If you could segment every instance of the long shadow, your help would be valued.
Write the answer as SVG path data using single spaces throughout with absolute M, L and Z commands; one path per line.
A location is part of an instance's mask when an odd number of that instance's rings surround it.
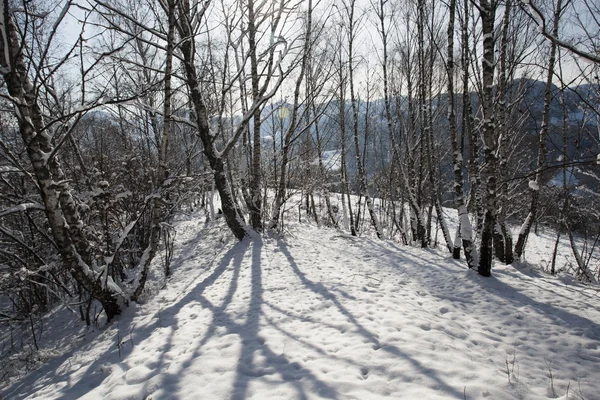
M 463 398 L 463 393 L 452 387 L 438 376 L 435 370 L 428 368 L 395 346 L 387 344 L 384 346 L 380 346 L 378 339 L 365 327 L 342 305 L 335 295 L 328 290 L 323 284 L 311 281 L 299 267 L 284 241 L 279 240 L 277 245 L 286 258 L 291 268 L 305 286 L 310 290 L 326 299 L 331 300 L 335 305 L 340 313 L 346 317 L 355 327 L 359 334 L 373 343 L 377 348 L 387 352 L 399 358 L 402 358 L 409 362 L 420 372 L 434 381 L 439 389 L 456 398 Z
M 212 310 L 212 320 L 206 332 L 197 346 L 192 356 L 182 366 L 183 370 L 191 365 L 192 360 L 198 357 L 203 346 L 214 336 L 215 332 L 219 325 L 216 316 L 223 314 L 231 303 L 238 286 L 241 265 L 244 253 L 240 252 L 237 253 L 232 262 L 233 274 L 227 293 L 221 305 Z
M 184 245 L 177 258 L 172 263 L 172 270 L 175 271 L 180 268 L 194 256 L 190 255 L 202 239 L 202 237 L 214 233 L 210 227 L 205 223 L 204 227 L 198 232 L 194 238 L 187 241 Z M 248 245 L 243 246 L 243 242 L 236 242 L 227 252 L 223 257 L 218 265 L 220 266 L 224 263 L 230 262 L 236 251 L 244 252 Z M 197 273 L 197 278 L 205 272 L 205 269 L 199 269 Z M 214 261 L 216 261 L 216 254 L 215 257 L 206 264 L 212 266 Z M 181 289 L 181 293 L 186 293 L 189 285 Z M 194 283 L 196 279 L 190 279 L 190 285 Z M 242 244 L 243 250 L 238 246 Z M 228 267 L 226 263 L 224 267 Z
M 256 238 L 253 242 L 251 272 L 251 296 L 246 321 L 242 324 L 234 321 L 226 312 L 226 307 L 238 284 L 232 284 L 223 304 L 216 306 L 205 297 L 201 295 L 196 299 L 206 309 L 210 310 L 213 314 L 213 325 L 208 330 L 214 332 L 217 326 L 224 326 L 229 333 L 238 335 L 241 339 L 242 347 L 233 385 L 233 391 L 230 398 L 238 400 L 247 398 L 249 385 L 252 380 L 276 373 L 280 375 L 283 381 L 291 383 L 298 393 L 298 398 L 303 399 L 308 398 L 300 379 L 307 378 L 318 393 L 325 398 L 338 398 L 335 390 L 317 378 L 308 370 L 295 363 L 291 363 L 284 355 L 275 354 L 266 344 L 266 340 L 259 335 L 263 301 L 261 256 L 262 246 L 261 240 Z M 254 361 L 256 353 L 261 353 L 264 357 L 266 362 L 261 366 L 255 365 Z M 208 339 L 208 334 L 203 339 L 204 344 Z
M 291 315 L 285 310 L 269 302 L 265 302 L 265 305 L 277 312 L 294 319 L 300 321 L 314 324 L 318 324 L 320 326 L 342 331 L 342 326 L 338 326 L 324 321 L 319 321 L 311 317 L 305 315 L 299 314 L 295 314 Z
M 406 247 L 402 248 L 397 244 L 391 241 L 376 240 L 369 238 L 359 238 L 347 237 L 352 239 L 353 247 L 359 247 L 363 254 L 373 254 L 373 249 L 377 249 L 382 253 L 374 254 L 378 257 L 385 257 L 389 265 L 397 268 L 395 272 L 407 273 L 406 268 L 399 269 L 402 262 L 408 262 L 428 268 L 433 267 L 447 270 L 447 266 L 433 263 L 431 258 L 427 258 L 414 254 L 416 252 L 407 252 Z M 430 254 L 434 253 L 435 258 L 439 258 L 435 249 L 418 249 L 419 251 Z M 442 261 L 446 262 L 453 259 L 449 258 Z M 340 238 L 346 239 L 345 235 Z
M 548 276 L 538 273 L 532 277 L 529 273 L 518 267 L 514 267 L 512 270 L 506 269 L 502 271 L 502 275 L 507 275 L 522 280 L 524 275 L 528 278 L 527 285 L 535 286 L 542 290 L 550 292 L 557 297 L 561 297 L 568 300 L 572 300 L 572 296 L 565 295 L 547 287 L 544 287 L 538 284 L 541 277 L 544 285 L 561 288 L 560 289 L 571 293 L 575 293 L 590 300 L 598 301 L 600 298 L 597 294 L 595 296 L 589 293 L 583 292 L 586 287 L 582 284 L 577 283 L 569 287 L 565 283 L 559 284 L 557 280 L 552 279 Z M 593 304 L 587 303 L 587 307 L 593 307 Z
M 600 340 L 600 324 L 589 319 L 570 312 L 552 305 L 540 302 L 528 296 L 520 291 L 516 287 L 508 285 L 495 277 L 483 278 L 476 274 L 468 274 L 466 277 L 482 288 L 482 293 L 489 293 L 514 304 L 516 306 L 528 305 L 535 309 L 539 314 L 543 315 L 559 324 L 572 328 L 577 327 L 585 329 L 587 337 L 594 340 Z M 432 287 L 426 287 L 430 294 L 441 299 L 445 299 L 449 297 L 441 293 L 437 293 Z M 408 260 L 412 260 L 414 255 L 401 254 L 401 258 Z M 501 273 L 519 278 L 514 272 L 504 271 Z M 454 301 L 464 301 L 457 297 Z M 442 264 L 436 266 L 443 268 Z M 418 276 L 413 276 L 418 280 Z M 431 264 L 430 259 L 427 263 Z M 556 294 L 562 297 L 564 295 Z M 403 251 L 399 248 L 399 252 Z M 470 302 L 476 302 L 472 300 Z
M 266 318 L 267 323 L 275 329 L 284 335 L 292 340 L 301 344 L 305 347 L 312 350 L 321 355 L 330 359 L 342 361 L 357 368 L 357 369 L 365 365 L 355 360 L 357 359 L 352 359 L 338 356 L 334 356 L 330 353 L 318 346 L 306 340 L 301 339 L 292 333 L 282 328 L 274 321 L 268 318 Z M 385 368 L 381 369 L 385 371 Z
M 589 319 L 564 310 L 555 306 L 537 301 L 518 290 L 516 287 L 508 285 L 495 277 L 483 278 L 476 274 L 467 274 L 468 278 L 482 288 L 482 293 L 490 293 L 516 305 L 530 305 L 539 313 L 546 316 L 550 319 L 569 327 L 579 327 L 587 330 L 587 337 L 591 339 L 600 340 L 600 324 Z M 430 286 L 428 289 L 432 295 L 441 298 L 447 298 L 443 294 L 437 293 Z M 509 271 L 504 271 L 501 273 L 517 278 L 521 278 L 513 272 Z M 413 259 L 413 255 L 402 254 L 402 258 L 409 259 Z M 556 293 L 557 296 L 565 297 L 563 295 Z M 537 286 L 534 281 L 531 284 Z M 442 264 L 437 266 L 443 268 Z M 399 252 L 403 251 L 398 247 Z M 397 245 L 392 244 L 395 248 Z M 447 260 L 439 260 L 444 262 Z M 551 292 L 555 293 L 552 289 Z
M 514 287 L 509 285 L 494 277 L 482 278 L 476 274 L 470 279 L 484 290 L 510 302 L 517 305 L 529 305 L 540 314 L 544 315 L 549 319 L 570 328 L 581 328 L 585 330 L 588 338 L 600 341 L 600 324 L 589 319 L 556 307 L 550 304 L 542 303 L 524 294 Z
M 155 370 L 160 374 L 162 384 L 178 384 L 178 373 L 168 373 L 164 370 L 166 354 L 172 349 L 174 337 L 178 323 L 177 315 L 181 309 L 193 301 L 197 301 L 204 307 L 212 312 L 212 321 L 205 334 L 189 359 L 182 364 L 181 369 L 188 367 L 199 354 L 202 348 L 214 335 L 217 327 L 224 326 L 231 333 L 239 335 L 242 343 L 242 348 L 236 371 L 231 398 L 235 400 L 244 400 L 247 396 L 251 380 L 278 373 L 284 381 L 293 385 L 298 394 L 298 399 L 309 399 L 301 379 L 305 378 L 321 397 L 337 399 L 338 395 L 334 388 L 321 381 L 309 370 L 296 363 L 292 363 L 283 355 L 277 354 L 265 344 L 265 339 L 259 336 L 263 302 L 262 271 L 260 260 L 263 243 L 259 240 L 244 240 L 231 248 L 223 257 L 211 274 L 184 296 L 168 307 L 161 311 L 161 327 L 172 329 L 163 347 Z M 244 324 L 237 323 L 227 314 L 226 310 L 237 290 L 241 266 L 244 255 L 252 243 L 251 288 L 251 295 L 247 318 Z M 120 362 L 118 350 L 111 347 L 110 354 L 103 356 L 88 366 L 84 374 L 78 378 L 76 382 L 61 391 L 61 398 L 75 398 L 82 393 L 87 392 L 100 385 L 107 375 L 98 372 L 104 363 L 115 364 Z M 206 289 L 217 281 L 228 268 L 233 268 L 233 275 L 226 295 L 219 307 L 213 304 L 202 294 Z M 131 341 L 138 346 L 152 335 L 155 329 L 145 326 L 132 335 Z M 254 362 L 259 351 L 266 360 L 261 366 Z
M 167 325 L 172 322 L 174 317 L 180 309 L 191 301 L 196 300 L 200 297 L 206 288 L 212 285 L 216 282 L 233 262 L 233 269 L 238 268 L 245 253 L 250 245 L 251 241 L 247 239 L 237 243 L 224 255 L 219 264 L 208 277 L 207 277 L 186 294 L 170 306 L 164 309 L 161 313 L 167 317 Z
M 32 372 L 28 376 L 15 386 L 3 390 L 3 395 L 13 398 L 12 396 L 18 396 L 24 387 L 33 387 L 34 391 L 38 391 L 45 387 L 47 382 L 51 383 L 59 378 L 62 380 L 67 381 L 71 378 L 71 374 L 67 373 L 63 374 L 57 374 L 55 368 L 57 365 L 61 365 L 78 352 L 79 348 L 74 348 L 62 356 L 52 360 L 38 370 Z M 119 349 L 116 345 L 110 347 L 108 356 L 106 354 L 89 365 L 81 378 L 75 383 L 64 390 L 71 395 L 81 386 L 79 382 L 85 382 L 85 386 L 91 389 L 101 383 L 105 376 L 96 371 L 100 371 L 102 363 L 106 362 L 109 356 L 110 359 L 119 357 Z M 200 230 L 192 239 L 188 240 L 179 253 L 178 257 L 173 261 L 172 268 L 175 270 L 180 267 L 189 259 L 189 255 L 198 244 L 198 242 L 205 233 L 205 230 Z M 120 324 L 127 318 L 122 316 L 104 329 L 111 329 L 116 323 L 118 331 L 120 328 Z M 115 337 L 115 344 L 118 342 Z M 141 341 L 146 338 L 140 338 Z M 93 384 L 97 381 L 97 385 Z
M 363 248 L 377 247 L 381 249 L 387 257 L 396 264 L 405 261 L 414 263 L 426 267 L 434 266 L 438 268 L 444 268 L 445 266 L 435 264 L 432 264 L 432 260 L 415 254 L 412 252 L 408 254 L 405 247 L 404 249 L 394 242 L 368 239 L 368 246 L 363 245 Z M 432 254 L 435 250 L 431 249 L 421 249 L 417 249 L 421 252 Z M 436 258 L 440 257 L 436 254 L 434 254 Z M 442 260 L 446 262 L 447 258 Z M 447 254 L 449 258 L 451 254 Z
M 190 302 L 199 298 L 207 287 L 213 284 L 226 270 L 236 255 L 243 255 L 249 245 L 249 239 L 236 244 L 228 250 L 212 273 L 185 295 L 168 307 L 162 310 L 160 314 L 160 327 L 172 327 L 169 337 L 162 351 L 161 362 L 172 347 L 172 341 L 178 322 L 176 317 L 179 311 Z M 72 384 L 62 389 L 61 394 L 64 399 L 76 398 L 83 392 L 88 392 L 101 384 L 104 379 L 108 376 L 101 372 L 104 363 L 120 363 L 125 348 L 119 348 L 115 337 L 115 346 L 111 345 L 107 353 L 103 355 L 87 366 L 86 371 Z M 150 337 L 156 329 L 149 326 L 144 326 L 127 336 L 127 341 L 138 345 Z M 34 391 L 39 391 L 45 386 L 45 382 L 35 383 L 41 378 L 32 378 L 32 380 L 26 379 L 7 394 L 11 396 L 25 386 L 34 386 Z M 184 258 L 175 266 L 179 267 L 187 260 L 189 252 L 198 244 L 193 238 L 179 256 Z M 41 377 L 52 376 L 53 382 L 57 380 L 56 371 L 52 369 L 55 365 L 49 362 L 41 371 Z M 59 376 L 64 380 L 71 379 L 72 373 Z M 117 323 L 124 322 L 120 318 Z M 118 354 L 121 349 L 121 356 Z
M 253 367 L 253 360 L 254 354 L 265 342 L 259 338 L 261 308 L 263 301 L 261 254 L 262 246 L 262 240 L 256 239 L 252 251 L 251 274 L 251 295 L 245 323 L 239 333 L 242 339 L 242 347 L 239 360 L 237 365 L 235 378 L 233 386 L 234 392 L 231 399 L 245 399 L 249 383 L 251 379 L 250 376 L 262 376 L 261 372 Z
M 226 295 L 221 305 L 217 309 L 223 313 L 231 302 L 236 291 L 239 278 L 241 264 L 246 250 L 249 245 L 249 240 L 244 240 L 237 248 L 232 257 L 227 256 L 231 253 L 228 252 L 215 271 L 216 272 L 219 267 L 224 266 L 226 270 L 229 265 L 233 270 L 233 275 Z M 196 347 L 191 355 L 186 361 L 182 363 L 180 370 L 184 370 L 192 364 L 193 360 L 200 356 L 200 353 L 204 345 L 214 336 L 216 329 L 219 325 L 215 317 L 217 314 L 213 312 L 213 318 L 205 334 Z M 179 370 L 172 373 L 161 372 L 161 380 L 164 384 L 170 380 L 174 383 L 178 385 L 178 376 Z M 159 360 L 157 370 L 161 369 L 160 367 L 165 365 L 164 361 L 167 351 L 163 351 Z M 172 329 L 169 338 L 169 349 L 173 337 L 176 329 Z M 147 388 L 148 382 L 146 382 L 143 388 Z M 201 293 L 204 289 L 197 294 L 202 297 Z M 201 283 L 206 283 L 206 280 Z
M 251 270 L 251 296 L 246 320 L 244 324 L 240 324 L 232 320 L 223 307 L 216 307 L 202 295 L 199 300 L 204 307 L 211 310 L 214 315 L 214 321 L 221 325 L 226 327 L 229 332 L 239 335 L 242 343 L 242 347 L 233 384 L 233 391 L 230 399 L 241 400 L 247 398 L 249 385 L 252 380 L 268 375 L 278 373 L 284 381 L 292 384 L 297 392 L 300 399 L 308 399 L 305 389 L 300 381 L 301 378 L 307 378 L 321 397 L 337 399 L 337 392 L 332 387 L 321 381 L 308 370 L 296 363 L 292 363 L 283 355 L 274 353 L 259 334 L 260 328 L 260 318 L 262 314 L 263 296 L 261 259 L 262 243 L 261 239 L 254 239 L 253 244 Z M 266 362 L 263 366 L 256 365 L 255 360 L 256 353 L 261 353 L 264 357 Z

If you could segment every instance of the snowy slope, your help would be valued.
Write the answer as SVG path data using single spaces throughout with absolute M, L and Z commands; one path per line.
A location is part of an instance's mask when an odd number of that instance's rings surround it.
M 600 296 L 595 289 L 509 267 L 496 266 L 492 278 L 482 278 L 441 252 L 414 248 L 369 238 L 355 238 L 334 230 L 318 229 L 308 224 L 287 225 L 285 239 L 272 238 L 234 243 L 220 221 L 206 225 L 199 218 L 178 222 L 174 273 L 165 289 L 146 304 L 134 306 L 89 343 L 35 371 L 3 391 L 0 396 L 10 399 L 36 398 L 51 399 L 419 399 L 544 399 L 557 397 L 589 400 L 600 399 Z

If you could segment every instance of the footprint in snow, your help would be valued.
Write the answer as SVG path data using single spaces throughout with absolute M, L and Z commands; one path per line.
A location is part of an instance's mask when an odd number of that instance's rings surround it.
M 363 379 L 367 379 L 369 371 L 370 370 L 366 367 L 361 367 L 360 370 L 361 376 L 362 374 Z
M 425 331 L 430 331 L 431 329 L 431 325 L 428 323 L 421 323 L 417 326 L 420 328 Z

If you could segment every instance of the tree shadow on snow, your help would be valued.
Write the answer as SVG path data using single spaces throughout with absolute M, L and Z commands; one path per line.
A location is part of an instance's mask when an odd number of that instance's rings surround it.
M 422 280 L 423 289 L 428 290 L 430 294 L 443 300 L 462 301 L 467 302 L 488 301 L 483 299 L 487 293 L 510 302 L 514 307 L 529 306 L 537 312 L 557 324 L 562 325 L 570 329 L 581 329 L 587 338 L 600 341 L 600 325 L 596 322 L 560 308 L 534 299 L 514 286 L 510 285 L 497 278 L 501 275 L 507 275 L 522 280 L 519 270 L 515 268 L 514 272 L 509 269 L 492 271 L 492 277 L 481 277 L 474 271 L 470 271 L 466 275 L 456 275 L 454 281 L 450 284 L 457 284 L 452 288 L 458 292 L 453 297 L 446 294 L 448 290 L 444 288 L 445 282 L 440 283 L 435 276 L 435 272 L 432 268 L 447 270 L 449 267 L 448 263 L 455 260 L 448 258 L 440 258 L 439 254 L 434 256 L 435 260 L 423 258 L 412 253 L 408 253 L 394 243 L 386 243 L 398 252 L 385 254 L 385 258 L 392 264 L 400 264 L 407 261 L 420 265 L 426 269 L 429 279 L 425 280 L 417 274 L 411 274 L 413 278 Z M 481 288 L 478 296 L 478 300 L 472 299 L 467 295 L 464 299 L 460 299 L 460 292 L 464 289 L 456 283 L 464 279 L 468 279 Z M 536 284 L 536 279 L 528 276 L 531 282 L 526 282 L 525 285 L 532 285 L 549 292 L 556 296 L 567 297 L 547 287 L 541 287 Z M 383 243 L 373 242 L 382 249 L 386 249 Z M 585 302 L 581 306 L 593 307 L 590 303 Z M 590 298 L 589 294 L 579 293 L 585 297 Z M 491 311 L 497 310 L 498 306 L 491 307 Z M 434 250 L 422 249 L 430 253 Z M 556 283 L 552 283 L 553 288 L 558 285 Z M 465 260 L 460 260 L 461 265 Z M 571 292 L 575 291 L 563 288 Z M 465 272 L 469 271 L 465 267 Z
M 263 246 L 260 239 L 251 240 L 245 239 L 232 247 L 223 257 L 213 272 L 176 303 L 162 311 L 164 325 L 173 327 L 170 333 L 169 340 L 163 347 L 163 357 L 171 347 L 171 340 L 176 330 L 178 321 L 176 316 L 183 307 L 194 301 L 212 313 L 211 322 L 203 336 L 188 359 L 182 363 L 179 369 L 173 373 L 161 372 L 161 384 L 179 386 L 179 372 L 190 367 L 195 359 L 202 357 L 201 350 L 215 335 L 218 327 L 225 327 L 227 334 L 237 334 L 242 345 L 230 396 L 234 400 L 242 400 L 247 397 L 250 384 L 255 378 L 267 382 L 266 378 L 278 374 L 283 382 L 291 383 L 297 392 L 299 399 L 308 399 L 304 382 L 308 382 L 313 392 L 318 392 L 322 398 L 338 399 L 337 392 L 331 387 L 314 376 L 311 371 L 296 363 L 292 363 L 283 355 L 277 354 L 266 344 L 266 340 L 259 335 L 263 303 L 261 254 Z M 234 298 L 240 282 L 240 273 L 245 254 L 251 250 L 250 281 L 250 299 L 245 323 L 236 322 L 226 310 Z M 218 306 L 203 295 L 205 289 L 216 282 L 227 269 L 232 269 L 232 276 L 225 296 Z M 165 369 L 169 367 L 161 357 L 160 365 Z M 259 365 L 256 361 L 259 355 L 264 359 Z M 145 338 L 134 338 L 137 344 Z M 151 393 L 154 389 L 148 386 L 147 393 Z M 178 387 L 181 391 L 186 388 Z
M 128 310 L 111 325 L 106 329 L 113 329 L 117 324 L 117 331 L 112 339 L 110 345 L 104 353 L 86 367 L 84 372 L 79 376 L 68 367 L 64 373 L 57 373 L 56 369 L 57 365 L 62 365 L 67 359 L 75 354 L 79 349 L 75 349 L 66 356 L 48 363 L 38 371 L 31 374 L 21 382 L 18 386 L 12 387 L 9 396 L 17 396 L 21 392 L 35 393 L 40 391 L 49 384 L 62 381 L 67 383 L 59 392 L 62 398 L 68 399 L 77 398 L 99 386 L 110 374 L 114 364 L 126 371 L 133 366 L 126 363 L 125 358 L 135 346 L 143 346 L 145 341 L 149 339 L 157 329 L 170 329 L 167 339 L 162 344 L 160 350 L 161 354 L 154 370 L 163 378 L 160 382 L 167 384 L 177 382 L 177 377 L 160 370 L 169 366 L 165 363 L 165 355 L 172 349 L 174 336 L 179 325 L 178 313 L 187 305 L 200 297 L 205 289 L 216 282 L 232 263 L 239 269 L 239 265 L 249 243 L 245 241 L 236 244 L 223 256 L 215 269 L 201 282 L 183 296 L 167 307 L 161 310 L 152 321 L 144 326 L 132 326 L 133 318 L 128 315 Z M 200 231 L 195 238 L 188 241 L 173 264 L 174 269 L 181 268 L 190 257 L 204 231 Z M 202 270 L 199 275 L 206 271 Z
M 321 398 L 337 399 L 338 395 L 335 389 L 320 380 L 309 370 L 294 362 L 292 364 L 285 355 L 275 353 L 266 342 L 266 339 L 259 334 L 261 326 L 262 308 L 264 304 L 262 281 L 262 269 L 261 262 L 262 242 L 259 238 L 252 241 L 246 240 L 247 246 L 252 246 L 251 265 L 251 293 L 245 323 L 239 323 L 233 320 L 226 311 L 226 305 L 235 291 L 236 284 L 231 286 L 224 302 L 219 306 L 215 305 L 202 295 L 198 299 L 202 305 L 213 313 L 213 323 L 208 331 L 213 333 L 217 326 L 224 326 L 228 333 L 240 336 L 242 346 L 235 373 L 232 392 L 230 398 L 236 400 L 242 400 L 247 397 L 250 383 L 255 379 L 267 382 L 266 378 L 278 374 L 283 382 L 291 383 L 296 391 L 299 399 L 309 399 L 303 380 L 308 382 L 311 392 L 317 392 Z M 257 364 L 259 354 L 264 359 Z M 205 336 L 203 342 L 207 341 Z
M 582 330 L 586 337 L 593 340 L 600 341 L 600 324 L 589 319 L 557 307 L 551 304 L 541 302 L 536 300 L 514 287 L 503 282 L 493 275 L 487 278 L 483 278 L 478 275 L 472 274 L 471 281 L 480 286 L 483 290 L 507 301 L 511 303 L 516 307 L 523 306 L 529 306 L 541 315 L 552 321 L 557 325 L 561 325 L 571 330 L 578 329 Z
M 455 398 L 463 398 L 463 392 L 458 390 L 447 383 L 438 375 L 436 370 L 428 368 L 419 361 L 413 358 L 396 346 L 388 344 L 381 346 L 377 337 L 362 324 L 340 301 L 337 296 L 321 283 L 310 280 L 305 273 L 301 270 L 290 251 L 287 245 L 283 240 L 279 240 L 278 245 L 279 249 L 286 258 L 292 270 L 300 280 L 302 284 L 314 293 L 333 303 L 337 309 L 355 328 L 359 335 L 366 339 L 373 344 L 374 351 L 384 351 L 398 358 L 408 362 L 424 377 L 431 379 L 439 390 Z

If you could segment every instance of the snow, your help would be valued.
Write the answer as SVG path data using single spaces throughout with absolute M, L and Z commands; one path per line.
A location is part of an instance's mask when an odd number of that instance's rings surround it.
M 0 166 L 0 173 L 19 173 L 22 171 L 18 169 L 10 166 Z
M 47 164 L 51 154 L 53 153 L 51 152 L 45 152 L 41 150 L 38 151 L 40 158 L 43 162 L 45 164 Z M 33 126 L 32 120 L 28 122 Z
M 20 212 L 23 212 L 29 209 L 44 210 L 45 210 L 44 206 L 38 203 L 24 203 L 2 210 L 0 210 L 0 217 L 3 217 L 9 214 Z
M 122 192 L 115 195 L 115 199 L 123 199 L 129 197 L 131 197 L 133 195 L 131 191 L 127 190 L 127 191 Z
M 539 191 L 539 184 L 536 182 L 538 181 L 530 180 L 528 183 L 530 189 L 534 191 Z
M 539 26 L 543 28 L 543 26 L 544 18 L 539 12 L 536 7 L 535 7 L 531 4 L 529 0 L 523 2 L 530 7 L 529 8 L 530 11 L 533 15 L 536 20 L 542 25 Z M 542 28 L 542 33 L 543 31 L 543 29 Z
M 318 228 L 290 217 L 284 237 L 255 237 L 237 243 L 227 231 L 222 219 L 204 224 L 203 212 L 178 222 L 172 276 L 164 289 L 146 304 L 132 304 L 116 322 L 76 346 L 0 392 L 1 398 L 88 399 L 462 399 L 546 399 L 550 396 L 593 399 L 600 393 L 600 314 L 597 289 L 539 274 L 523 264 L 496 266 L 490 279 L 467 270 L 464 261 L 453 261 L 447 252 L 421 249 L 366 237 L 354 237 L 333 229 Z M 530 234 L 528 259 L 539 263 L 554 237 Z M 63 344 L 64 330 L 55 339 Z

